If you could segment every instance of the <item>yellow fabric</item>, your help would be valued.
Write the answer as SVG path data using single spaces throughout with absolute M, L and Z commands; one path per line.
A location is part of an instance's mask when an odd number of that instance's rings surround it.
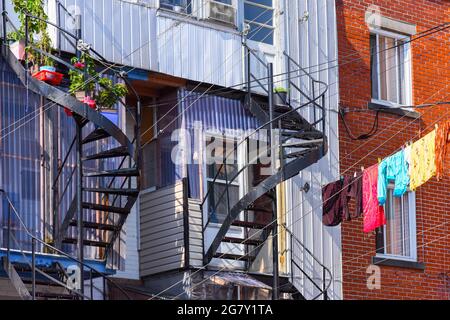
M 424 184 L 436 175 L 435 152 L 435 148 L 436 130 L 434 130 L 428 134 L 424 137 L 416 142 L 411 146 L 411 161 L 409 169 L 410 175 L 410 189 L 413 191 Z

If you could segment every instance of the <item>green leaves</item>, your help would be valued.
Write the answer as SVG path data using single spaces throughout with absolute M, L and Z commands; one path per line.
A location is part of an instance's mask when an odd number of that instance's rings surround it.
M 77 66 L 77 69 L 69 71 L 70 83 L 69 91 L 73 94 L 77 91 L 87 91 L 91 92 L 96 90 L 96 81 L 98 85 L 97 90 L 91 98 L 95 99 L 98 106 L 107 109 L 113 108 L 116 103 L 128 93 L 128 90 L 126 86 L 122 84 L 113 84 L 112 80 L 106 77 L 102 77 L 95 69 L 95 64 L 93 59 L 87 54 L 83 53 L 79 60 L 75 57 L 71 59 L 72 64 Z
M 15 41 L 21 40 L 25 38 L 25 25 L 27 23 L 29 36 L 28 41 L 30 46 L 34 46 L 45 52 L 51 53 L 52 45 L 50 37 L 47 30 L 47 25 L 46 21 L 48 17 L 44 10 L 44 0 L 12 0 L 14 10 L 18 15 L 21 25 L 18 31 L 12 32 L 8 35 L 8 38 Z M 29 60 L 38 65 L 52 65 L 54 64 L 51 58 L 30 48 L 26 48 L 29 55 Z M 29 17 L 27 22 L 26 15 L 27 14 L 27 13 L 37 18 L 33 18 Z

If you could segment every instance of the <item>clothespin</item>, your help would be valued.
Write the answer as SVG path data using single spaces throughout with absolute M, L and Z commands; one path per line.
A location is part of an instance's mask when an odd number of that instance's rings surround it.
M 381 164 L 382 160 L 381 158 L 378 158 L 378 164 Z
M 435 125 L 435 130 L 438 130 L 439 126 L 437 122 Z
M 365 168 L 364 166 L 361 166 L 361 172 L 364 172 Z
M 354 174 L 354 178 L 358 177 L 357 176 L 357 172 L 355 170 Z

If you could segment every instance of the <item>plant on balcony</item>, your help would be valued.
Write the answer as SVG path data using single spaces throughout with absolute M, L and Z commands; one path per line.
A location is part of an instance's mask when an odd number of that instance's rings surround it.
M 69 71 L 70 82 L 69 91 L 79 100 L 91 107 L 97 106 L 102 109 L 110 109 L 122 98 L 128 93 L 127 87 L 123 84 L 114 84 L 112 80 L 106 77 L 102 77 L 95 69 L 95 63 L 91 56 L 85 53 L 83 53 L 80 58 L 73 58 L 71 61 L 75 69 Z M 95 85 L 97 80 L 98 86 Z
M 52 49 L 52 45 L 50 37 L 47 30 L 47 25 L 46 21 L 48 17 L 44 10 L 44 0 L 12 0 L 14 10 L 17 14 L 21 25 L 18 30 L 10 33 L 8 37 L 16 43 L 11 46 L 17 48 L 20 60 L 20 55 L 26 50 L 28 55 L 28 59 L 32 64 L 35 70 L 39 66 L 45 69 L 55 71 L 51 68 L 55 65 L 53 61 L 46 53 L 51 53 Z M 28 29 L 28 43 L 30 45 L 26 48 L 21 48 L 25 42 L 25 26 L 26 22 Z M 27 24 L 26 13 L 37 18 L 28 18 L 28 22 Z M 43 53 L 36 50 L 34 48 L 40 49 Z
M 288 91 L 286 88 L 282 87 L 278 87 L 274 88 L 274 104 L 277 105 L 284 105 L 287 103 L 287 99 Z

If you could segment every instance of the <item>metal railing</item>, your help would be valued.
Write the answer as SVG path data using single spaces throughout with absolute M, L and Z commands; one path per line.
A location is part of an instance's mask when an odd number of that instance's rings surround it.
M 279 224 L 289 235 L 290 241 L 290 248 L 287 250 L 290 251 L 291 273 L 291 283 L 295 286 L 295 274 L 294 269 L 297 268 L 312 284 L 320 293 L 311 300 L 316 300 L 322 295 L 324 300 L 329 300 L 328 291 L 331 286 L 333 281 L 333 277 L 332 273 L 329 268 L 322 263 L 298 238 L 294 234 L 285 224 Z M 297 260 L 294 251 L 294 243 L 301 247 L 303 251 L 307 253 L 322 269 L 322 279 L 321 277 L 322 286 L 319 285 L 304 269 Z M 328 277 L 328 284 L 327 281 L 327 273 Z
M 31 282 L 31 296 L 34 301 L 36 298 L 36 275 L 39 274 L 51 282 L 64 288 L 76 297 L 83 299 L 94 300 L 94 290 L 93 280 L 96 278 L 102 278 L 104 284 L 106 283 L 117 288 L 129 301 L 131 298 L 127 292 L 104 274 L 84 262 L 82 262 L 66 253 L 38 238 L 29 231 L 11 200 L 5 191 L 0 188 L 0 192 L 7 203 L 7 227 L 6 246 L 8 263 L 11 263 L 12 239 L 19 246 L 19 250 L 27 262 L 31 270 L 32 281 Z M 78 265 L 83 266 L 83 270 L 80 270 L 80 276 L 84 277 L 85 271 L 89 272 L 90 289 L 90 297 L 84 294 L 75 289 L 72 289 L 69 285 L 58 280 L 38 268 L 36 264 L 36 247 L 38 243 L 48 249 L 49 251 L 64 257 Z M 24 232 L 27 237 L 31 240 L 31 252 L 20 248 L 20 243 L 15 237 L 13 231 L 17 231 L 17 226 L 13 229 L 12 222 L 13 218 L 19 222 L 20 230 Z M 103 285 L 103 298 L 107 298 L 105 285 Z M 31 263 L 27 257 L 26 253 L 31 254 Z
M 313 78 L 307 73 L 314 85 L 320 84 L 324 87 L 321 93 L 313 98 L 309 97 L 296 86 L 294 88 L 307 98 L 307 101 L 279 116 L 273 117 L 254 130 L 240 141 L 236 143 L 233 149 L 224 155 L 223 163 L 218 167 L 217 172 L 210 182 L 201 204 L 203 209 L 219 180 L 224 180 L 220 183 L 225 189 L 214 202 L 213 206 L 209 205 L 208 219 L 204 228 L 205 230 L 211 221 L 211 212 L 215 212 L 226 195 L 227 207 L 227 211 L 231 210 L 231 205 L 229 199 L 229 188 L 251 166 L 256 164 L 258 159 L 250 159 L 242 165 L 234 175 L 229 176 L 227 169 L 227 164 L 232 164 L 239 147 L 249 145 L 252 138 L 258 138 L 265 134 L 265 130 L 272 125 L 272 131 L 274 126 L 279 125 L 280 120 L 287 119 L 304 108 L 312 105 L 313 109 L 319 108 L 322 112 L 322 116 L 319 120 L 315 118 L 310 127 L 314 127 L 318 124 L 321 124 L 320 130 L 325 133 L 325 97 L 328 87 L 324 82 L 318 81 Z M 281 142 L 274 139 L 274 143 L 270 143 L 269 147 L 258 152 L 258 157 L 266 152 L 278 156 L 280 155 Z M 258 61 L 267 67 L 267 64 L 250 48 L 245 43 L 244 45 L 247 49 L 247 66 L 250 66 L 250 56 L 256 57 Z M 251 78 L 255 78 L 248 69 L 247 89 L 250 100 L 252 95 Z M 272 98 L 275 93 L 288 104 L 279 92 L 270 91 L 264 88 L 263 84 L 258 83 Z M 225 179 L 219 179 L 221 174 L 225 174 Z M 279 160 L 273 157 L 272 160 Z M 317 102 L 321 101 L 322 105 Z

